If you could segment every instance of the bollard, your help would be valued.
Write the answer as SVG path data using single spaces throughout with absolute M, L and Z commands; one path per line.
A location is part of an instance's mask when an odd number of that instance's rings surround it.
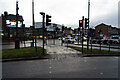
M 15 41 L 15 49 L 19 49 L 20 47 L 20 43 L 19 38 L 16 38 Z

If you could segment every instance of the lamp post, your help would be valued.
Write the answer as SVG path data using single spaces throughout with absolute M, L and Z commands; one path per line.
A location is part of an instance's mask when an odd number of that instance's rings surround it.
M 90 16 L 90 0 L 88 0 L 88 30 L 87 34 L 88 32 L 87 37 L 87 51 L 89 48 L 89 28 Z

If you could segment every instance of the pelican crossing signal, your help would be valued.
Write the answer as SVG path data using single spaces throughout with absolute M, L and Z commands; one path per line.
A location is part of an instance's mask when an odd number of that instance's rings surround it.
M 83 20 L 79 20 L 79 27 L 83 27 Z
M 51 22 L 50 24 L 51 20 L 51 16 L 47 15 L 46 16 L 46 26 L 52 25 L 51 24 Z

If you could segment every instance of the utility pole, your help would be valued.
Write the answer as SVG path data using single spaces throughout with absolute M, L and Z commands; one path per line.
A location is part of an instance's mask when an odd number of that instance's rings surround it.
M 32 20 L 33 31 L 33 35 L 35 32 L 35 49 L 37 53 L 37 46 L 36 41 L 37 43 L 36 35 L 35 26 L 34 13 L 34 0 L 32 0 L 32 14 L 33 22 Z M 34 46 L 34 37 L 33 39 L 33 48 Z
M 33 20 L 33 25 L 32 23 L 33 27 L 33 31 L 35 34 L 35 49 L 37 53 L 37 46 L 36 41 L 37 43 L 36 35 L 35 26 L 34 13 L 34 0 L 32 0 L 32 8 Z M 34 43 L 34 38 L 33 41 Z
M 34 0 L 32 0 L 32 37 L 34 34 Z M 33 48 L 34 46 L 34 37 L 31 45 Z
M 23 34 L 24 39 L 23 37 L 24 41 L 24 47 L 26 47 L 25 40 L 26 39 L 25 32 L 25 25 L 24 23 L 22 28 Z
M 18 19 L 19 15 L 18 12 L 19 8 L 18 5 L 18 1 L 16 1 L 16 29 L 17 27 L 16 32 L 16 36 L 18 39 Z
M 16 34 L 15 45 L 15 49 L 19 49 L 20 48 L 20 44 L 18 34 L 18 20 L 19 16 L 18 12 L 19 8 L 18 5 L 18 1 L 16 1 Z
M 90 16 L 90 0 L 88 0 L 88 25 L 87 38 L 87 50 L 89 50 L 89 28 Z
M 40 12 L 41 16 L 42 14 L 43 19 L 42 23 L 43 31 L 43 56 L 44 54 L 44 35 L 45 23 L 44 25 L 45 21 L 45 13 L 44 12 Z

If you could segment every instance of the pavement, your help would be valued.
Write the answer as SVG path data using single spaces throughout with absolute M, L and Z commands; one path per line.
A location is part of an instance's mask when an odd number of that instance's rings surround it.
M 24 58 L 20 58 L 6 59 L 2 59 L 2 62 L 17 61 L 19 61 L 22 60 L 20 61 L 25 60 L 31 60 L 42 59 L 46 59 L 50 58 L 50 55 L 53 54 L 81 54 L 81 52 L 75 50 L 68 47 L 57 45 L 45 45 L 45 49 L 47 50 L 47 54 L 49 54 L 47 56 L 39 57 L 34 57 Z M 42 46 L 41 45 L 41 47 L 42 47 Z
M 92 57 L 96 56 L 94 57 L 99 56 L 118 56 L 118 54 L 96 54 L 90 55 L 92 54 L 86 54 L 82 55 L 82 53 L 73 49 L 72 49 L 68 47 L 67 46 L 66 48 L 67 44 L 63 44 L 63 46 L 60 45 L 62 44 L 55 44 L 57 45 L 49 44 L 47 45 L 45 45 L 45 49 L 47 50 L 47 54 L 50 54 L 46 56 L 40 58 L 38 57 L 22 58 L 18 58 L 10 59 L 3 59 L 2 62 L 13 61 L 27 60 L 31 60 L 34 59 L 32 60 L 39 59 L 47 59 L 51 56 L 48 56 L 52 54 L 77 54 L 81 57 Z M 67 45 L 69 46 L 73 46 L 80 47 L 79 45 L 69 44 Z M 33 41 L 31 41 L 26 41 L 26 43 L 29 43 Z M 8 42 L 7 43 L 5 42 L 3 42 L 3 44 L 6 43 L 5 44 L 10 43 Z M 15 44 L 13 42 L 9 42 L 12 44 Z M 43 46 L 41 45 L 40 45 L 41 47 Z
M 62 53 L 67 54 L 83 54 L 80 52 L 75 50 L 68 47 L 62 46 L 58 45 L 60 46 L 56 45 L 48 45 L 44 47 L 46 48 L 44 49 L 46 49 L 48 54 L 55 54 L 53 53 L 60 54 L 64 54 Z

